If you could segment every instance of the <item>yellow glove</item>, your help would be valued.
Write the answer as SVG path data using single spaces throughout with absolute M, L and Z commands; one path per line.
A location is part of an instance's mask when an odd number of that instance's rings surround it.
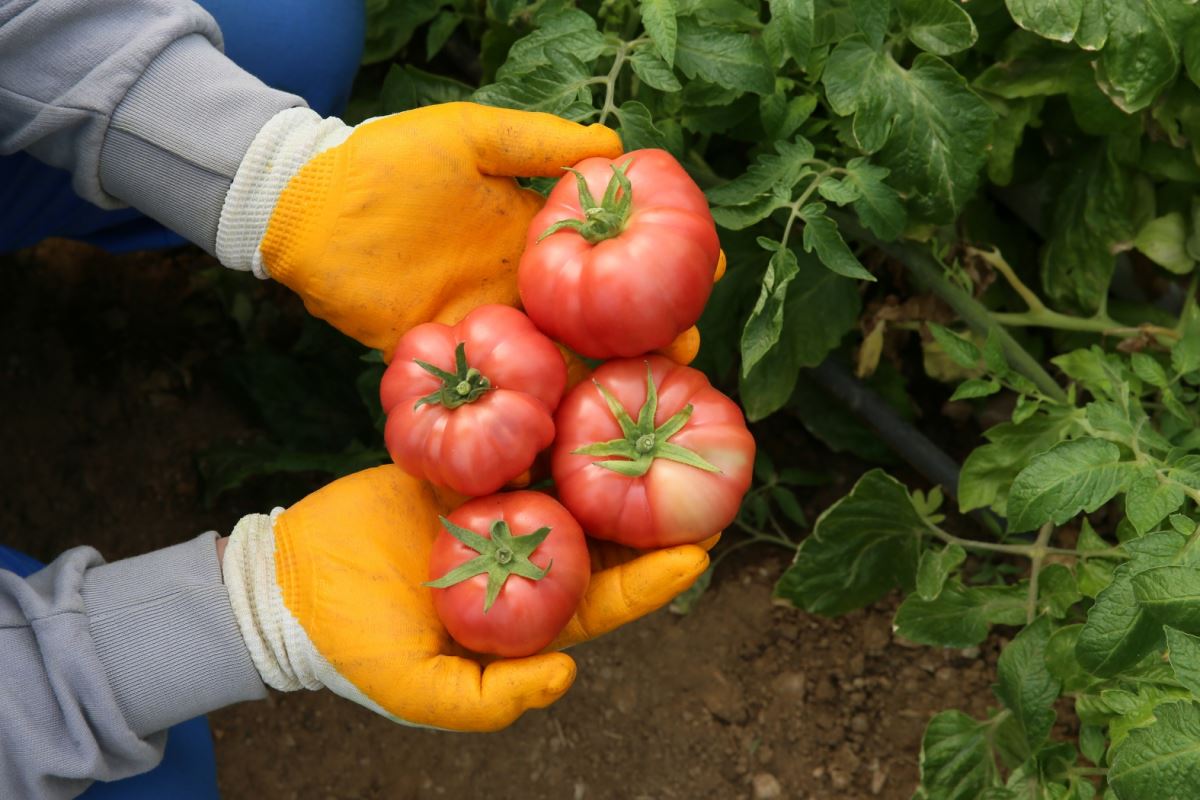
M 512 176 L 561 176 L 563 168 L 591 156 L 616 157 L 622 150 L 617 133 L 599 124 L 586 127 L 546 114 L 494 108 L 467 103 L 447 103 L 371 120 L 351 128 L 302 108 L 281 112 L 260 131 L 242 162 L 226 200 L 218 232 L 217 256 L 228 266 L 270 276 L 298 292 L 310 312 L 363 343 L 390 353 L 400 336 L 414 325 L 430 320 L 452 324 L 485 302 L 517 305 L 516 271 L 529 223 L 544 202 L 537 193 L 519 188 Z
M 431 487 L 389 464 L 342 478 L 281 513 L 248 516 L 237 525 L 225 552 L 223 570 L 238 623 L 258 671 L 268 685 L 283 690 L 328 688 L 398 722 L 463 731 L 488 731 L 506 727 L 527 709 L 545 707 L 566 692 L 575 677 L 575 663 L 568 655 L 552 651 L 525 658 L 489 660 L 486 665 L 452 641 L 433 610 L 432 590 L 421 585 L 427 580 L 430 549 L 440 527 L 438 515 L 447 513 L 462 500 L 440 495 Z M 709 564 L 706 549 L 691 544 L 643 554 L 607 544 L 593 549 L 593 575 L 579 610 L 552 648 L 564 647 L 597 636 L 659 608 L 692 584 Z

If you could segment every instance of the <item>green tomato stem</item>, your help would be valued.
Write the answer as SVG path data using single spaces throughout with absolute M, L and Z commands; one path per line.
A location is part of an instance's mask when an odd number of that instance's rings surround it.
M 629 477 L 642 477 L 659 457 L 689 465 L 708 472 L 721 472 L 718 468 L 693 451 L 668 441 L 685 427 L 694 410 L 690 404 L 656 428 L 654 422 L 658 404 L 657 391 L 650 366 L 647 361 L 647 397 L 635 421 L 615 397 L 597 381 L 593 381 L 621 429 L 623 437 L 605 442 L 594 443 L 571 452 L 580 455 L 617 457 L 613 460 L 596 461 L 595 465 Z
M 419 408 L 424 405 L 442 405 L 450 410 L 476 401 L 492 388 L 490 380 L 477 369 L 468 366 L 465 351 L 465 343 L 460 341 L 455 350 L 456 371 L 452 373 L 423 361 L 414 359 L 415 363 L 426 371 L 443 381 L 443 386 L 417 401 L 414 408 Z
M 437 579 L 423 584 L 428 587 L 445 589 L 481 574 L 488 576 L 484 607 L 485 614 L 490 610 L 508 578 L 514 574 L 534 581 L 541 580 L 551 568 L 553 560 L 543 569 L 532 563 L 529 557 L 544 541 L 552 530 L 547 526 L 525 535 L 513 536 L 507 522 L 498 519 L 491 524 L 489 538 L 455 524 L 444 517 L 440 517 L 441 523 L 452 536 L 480 555 L 458 566 Z

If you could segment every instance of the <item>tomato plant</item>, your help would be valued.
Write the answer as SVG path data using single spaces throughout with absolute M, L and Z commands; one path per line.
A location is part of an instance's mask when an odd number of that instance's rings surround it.
M 411 474 L 471 496 L 489 495 L 525 471 L 554 438 L 553 414 L 566 384 L 566 366 L 562 354 L 522 313 L 506 306 L 480 306 L 455 327 L 433 323 L 416 326 L 401 339 L 381 383 L 382 406 L 388 416 L 385 431 L 386 444 L 395 462 Z
M 736 404 L 712 387 L 703 373 L 657 355 L 645 358 L 608 361 L 567 395 L 556 417 L 558 435 L 552 453 L 551 468 L 559 496 L 590 535 L 643 549 L 701 541 L 719 532 L 733 520 L 752 477 L 755 443 Z
M 472 499 L 442 520 L 443 528 L 434 542 L 430 558 L 430 574 L 436 612 L 454 639 L 473 651 L 510 657 L 528 656 L 545 648 L 571 619 L 590 579 L 590 558 L 582 529 L 567 510 L 548 495 L 528 490 Z
M 585 357 L 636 356 L 666 346 L 698 320 L 709 297 L 720 254 L 716 230 L 704 194 L 677 161 L 664 150 L 638 150 L 615 160 L 593 158 L 582 161 L 553 188 L 542 211 L 534 218 L 519 269 L 519 287 L 524 309 L 541 329 Z
M 837 616 L 899 591 L 896 633 L 915 643 L 958 649 L 1001 644 L 993 708 L 979 719 L 951 709 L 932 717 L 920 749 L 919 799 L 1024 798 L 1148 800 L 1195 796 L 1195 731 L 1200 729 L 1200 631 L 1189 599 L 1200 593 L 1195 554 L 1200 510 L 1200 320 L 1196 299 L 1200 236 L 1200 122 L 1200 5 L 1162 0 L 769 0 L 605 0 L 489 0 L 483 15 L 467 0 L 440 0 L 399 13 L 374 29 L 372 52 L 383 60 L 404 47 L 405 63 L 390 65 L 376 113 L 459 98 L 613 125 L 630 151 L 659 147 L 671 153 L 705 192 L 730 263 L 699 321 L 704 343 L 696 364 L 765 430 L 755 481 L 716 557 L 752 541 L 789 546 L 796 558 L 775 586 L 778 599 L 809 612 Z M 854 488 L 822 509 L 797 550 L 789 541 L 808 522 L 805 469 L 837 452 L 829 483 L 847 479 Z M 464 60 L 443 49 L 449 31 L 478 47 Z M 883 470 L 904 462 L 912 465 L 907 486 Z M 587 183 L 599 198 L 608 174 Z M 633 424 L 640 397 L 624 402 Z M 633 463 L 636 456 L 590 456 Z

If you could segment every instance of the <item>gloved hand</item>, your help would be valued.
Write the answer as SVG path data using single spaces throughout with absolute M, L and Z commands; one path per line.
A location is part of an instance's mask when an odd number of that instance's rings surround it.
M 586 127 L 546 114 L 494 108 L 468 103 L 446 103 L 367 121 L 353 128 L 303 108 L 281 112 L 260 131 L 242 162 L 224 204 L 217 239 L 217 255 L 226 266 L 272 277 L 296 291 L 311 313 L 388 356 L 403 332 L 424 321 L 455 323 L 477 306 L 487 303 L 518 304 L 516 271 L 530 221 L 544 201 L 537 193 L 520 188 L 512 176 L 561 176 L 563 168 L 591 156 L 615 157 L 623 151 L 617 133 L 599 124 Z
M 702 546 L 686 545 L 643 554 L 606 543 L 593 543 L 593 578 L 576 614 L 549 652 L 525 658 L 480 661 L 452 641 L 434 612 L 431 590 L 426 587 L 430 549 L 439 529 L 438 515 L 447 513 L 463 499 L 438 494 L 431 485 L 411 477 L 392 464 L 343 477 L 279 514 L 246 516 L 236 527 L 223 555 L 224 578 L 243 637 L 264 682 L 280 690 L 327 688 L 398 722 L 461 731 L 488 731 L 506 727 L 527 709 L 547 706 L 568 690 L 576 673 L 573 659 L 555 650 L 600 635 L 662 606 L 693 583 L 709 563 Z

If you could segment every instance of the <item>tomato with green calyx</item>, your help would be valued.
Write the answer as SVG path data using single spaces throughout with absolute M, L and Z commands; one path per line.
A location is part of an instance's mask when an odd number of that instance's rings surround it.
M 657 355 L 644 358 L 609 361 L 595 371 L 590 382 L 579 383 L 564 399 L 556 415 L 557 436 L 550 459 L 559 498 L 590 535 L 639 548 L 654 548 L 703 541 L 731 523 L 751 482 L 755 445 L 738 405 L 713 387 L 701 372 Z
M 542 331 L 584 356 L 595 358 L 634 356 L 665 347 L 698 320 L 710 295 L 721 255 L 715 225 L 703 193 L 678 162 L 663 150 L 638 150 L 616 159 L 593 158 L 582 161 L 552 189 L 545 206 L 532 222 L 517 276 L 524 309 Z
M 489 305 L 477 308 L 455 326 L 427 323 L 414 327 L 400 340 L 381 382 L 381 401 L 387 416 L 385 440 L 393 461 L 412 475 L 467 495 L 478 496 L 491 494 L 528 469 L 539 452 L 549 446 L 554 436 L 553 415 L 566 385 L 566 363 L 557 346 L 535 328 L 524 314 L 507 306 Z
M 434 542 L 430 559 L 430 587 L 434 588 L 434 609 L 452 637 L 469 650 L 509 657 L 529 656 L 548 646 L 573 616 L 590 580 L 590 558 L 583 531 L 569 512 L 553 498 L 539 492 L 519 491 L 471 500 L 442 520 L 443 528 Z

